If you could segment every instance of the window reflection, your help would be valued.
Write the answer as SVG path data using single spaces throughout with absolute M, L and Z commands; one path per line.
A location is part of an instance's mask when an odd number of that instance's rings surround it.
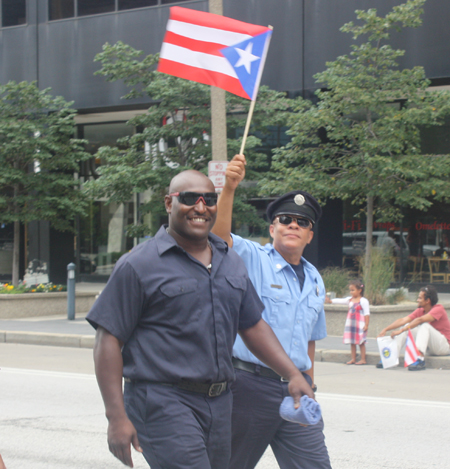
M 4 27 L 20 25 L 26 23 L 26 0 L 2 0 L 2 26 Z
M 49 20 L 55 20 L 74 17 L 74 0 L 49 0 Z
M 78 0 L 78 16 L 82 16 L 91 15 L 115 11 L 115 0 L 98 0 L 94 1 L 90 0 Z
M 118 7 L 119 10 L 125 10 L 138 8 L 152 6 L 158 5 L 158 0 L 119 0 Z

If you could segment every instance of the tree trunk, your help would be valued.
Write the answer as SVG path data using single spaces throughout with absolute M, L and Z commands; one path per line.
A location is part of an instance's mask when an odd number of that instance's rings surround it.
M 20 222 L 15 220 L 14 225 L 14 235 L 13 254 L 12 277 L 12 284 L 17 288 L 19 281 L 19 264 L 20 242 Z
M 372 247 L 373 227 L 373 219 L 374 197 L 369 195 L 367 198 L 367 206 L 366 229 L 366 239 L 365 262 L 364 269 L 366 278 L 365 283 L 370 278 L 371 270 Z

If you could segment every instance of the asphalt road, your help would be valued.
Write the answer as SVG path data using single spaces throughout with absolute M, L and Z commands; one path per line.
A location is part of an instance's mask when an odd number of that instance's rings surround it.
M 450 468 L 450 452 L 448 444 L 450 413 L 450 371 L 433 369 L 415 373 L 399 368 L 380 370 L 372 366 L 356 367 L 333 363 L 316 363 L 317 399 L 321 404 L 325 421 L 325 434 L 334 469 L 406 468 L 411 469 L 438 468 Z M 0 452 L 8 469 L 109 469 L 125 467 L 109 453 L 106 443 L 106 423 L 101 399 L 93 373 L 92 350 L 0 343 Z M 269 449 L 256 469 L 274 469 L 278 467 Z M 148 467 L 140 455 L 134 455 L 136 469 Z

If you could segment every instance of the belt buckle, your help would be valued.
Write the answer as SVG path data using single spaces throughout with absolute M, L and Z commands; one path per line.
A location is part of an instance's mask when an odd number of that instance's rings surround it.
M 280 381 L 283 382 L 287 382 L 288 384 L 289 380 L 282 377 L 280 377 Z
M 216 397 L 220 395 L 226 388 L 226 382 L 222 382 L 220 383 L 214 383 L 209 387 L 208 394 L 209 397 Z

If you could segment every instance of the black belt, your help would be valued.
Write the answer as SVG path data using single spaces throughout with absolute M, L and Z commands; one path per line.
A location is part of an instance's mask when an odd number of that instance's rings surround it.
M 264 377 L 281 381 L 289 381 L 277 374 L 276 372 L 269 368 L 262 366 L 233 357 L 232 359 L 234 367 L 243 371 L 249 372 Z
M 206 395 L 210 397 L 216 397 L 220 395 L 227 389 L 228 385 L 227 381 L 210 384 L 186 381 L 175 383 L 154 382 L 150 381 L 138 380 L 132 380 L 129 378 L 124 378 L 125 382 L 133 383 L 144 382 L 172 387 L 192 392 Z

